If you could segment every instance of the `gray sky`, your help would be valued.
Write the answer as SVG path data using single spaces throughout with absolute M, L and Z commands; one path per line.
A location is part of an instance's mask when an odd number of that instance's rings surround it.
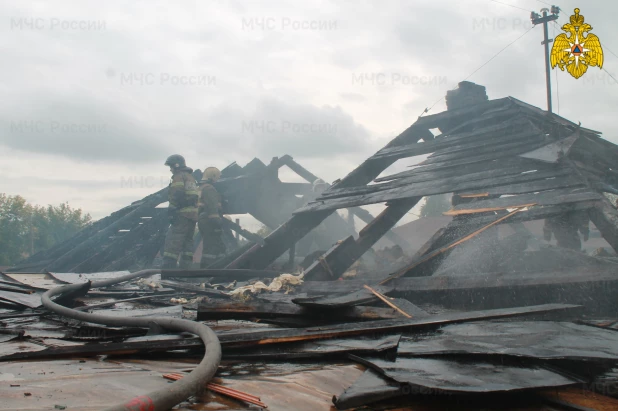
M 0 0 L 0 47 L 3 59 L 0 68 L 0 148 L 4 154 L 0 167 L 0 192 L 19 194 L 38 204 L 67 202 L 99 218 L 168 184 L 169 173 L 162 163 L 169 154 L 182 153 L 191 167 L 226 166 L 234 160 L 243 165 L 255 156 L 266 162 L 287 153 L 313 172 L 330 181 L 342 177 L 415 121 L 419 114 L 531 27 L 529 10 L 538 11 L 547 5 L 537 0 L 502 1 L 470 0 L 374 1 L 370 0 L 264 1 L 207 0 L 61 1 Z M 490 99 L 511 96 L 546 109 L 542 27 L 536 27 L 468 79 L 486 86 Z M 555 110 L 565 117 L 601 132 L 609 141 L 618 142 L 618 128 L 612 115 L 617 106 L 617 84 L 605 72 L 595 68 L 577 81 L 565 73 L 552 71 Z M 605 49 L 605 69 L 617 78 L 618 29 L 612 19 L 618 12 L 617 2 L 594 0 L 579 2 L 559 0 L 561 26 L 578 6 Z M 391 173 L 417 161 L 410 159 L 396 163 Z M 445 110 L 443 99 L 431 109 L 430 114 Z M 551 25 L 551 38 L 561 31 Z

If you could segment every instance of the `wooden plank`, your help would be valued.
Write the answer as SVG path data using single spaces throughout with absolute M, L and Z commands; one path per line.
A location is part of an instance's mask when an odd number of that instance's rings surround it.
M 319 260 L 306 269 L 305 279 L 327 279 L 334 280 L 338 278 L 356 261 L 387 233 L 391 230 L 400 219 L 413 207 L 420 201 L 421 197 L 418 197 L 410 199 L 394 202 L 384 210 L 375 219 L 362 229 L 356 241 L 352 238 L 338 244 L 330 250 Z
M 388 284 L 394 288 L 389 294 L 400 296 L 404 295 L 418 303 L 435 303 L 439 301 L 445 302 L 458 291 L 473 292 L 479 296 L 489 295 L 490 290 L 517 293 L 515 300 L 521 296 L 538 289 L 552 287 L 558 294 L 562 288 L 571 287 L 575 290 L 587 289 L 587 284 L 596 284 L 600 288 L 618 288 L 618 279 L 614 265 L 609 265 L 602 269 L 594 270 L 578 268 L 556 271 L 545 271 L 506 273 L 493 273 L 453 276 L 404 277 L 393 280 Z M 347 291 L 351 288 L 357 289 L 363 286 L 363 280 L 351 280 L 344 282 L 331 283 L 319 282 L 305 282 L 298 291 L 314 295 L 318 294 L 323 298 L 336 295 Z M 579 304 L 591 299 L 589 295 L 580 291 L 578 295 L 580 300 Z M 501 304 L 511 303 L 511 301 L 503 301 L 497 300 L 496 303 Z M 616 311 L 615 304 L 612 299 L 610 302 Z M 439 294 L 445 298 L 436 299 Z M 464 300 L 473 303 L 469 297 Z
M 295 344 L 287 344 L 283 347 L 275 346 L 260 347 L 248 351 L 245 347 L 237 350 L 228 349 L 223 352 L 223 359 L 233 361 L 273 361 L 278 362 L 291 360 L 328 358 L 337 357 L 343 357 L 347 354 L 358 354 L 363 352 L 371 356 L 387 356 L 389 359 L 395 357 L 401 335 L 394 335 L 376 339 L 364 337 L 352 339 L 342 339 L 324 340 L 308 342 L 303 342 Z
M 465 152 L 457 152 L 449 154 L 444 154 L 437 157 L 432 157 L 412 166 L 443 165 L 452 162 L 457 162 L 464 161 L 464 164 L 473 159 L 479 158 L 483 161 L 501 157 L 495 157 L 499 153 L 506 152 L 510 150 L 515 151 L 523 147 L 524 151 L 518 151 L 517 154 L 525 153 L 547 144 L 543 135 L 539 133 L 535 136 L 533 135 L 529 138 L 522 140 L 518 140 L 511 143 L 501 144 L 488 147 L 485 149 L 478 149 L 471 155 Z
M 294 213 L 300 214 L 304 213 L 378 203 L 420 196 L 427 196 L 465 190 L 480 190 L 485 191 L 489 187 L 519 183 L 564 175 L 570 172 L 569 168 L 560 169 L 496 177 L 492 177 L 469 181 L 467 176 L 458 176 L 438 181 L 419 183 L 373 193 L 355 196 L 331 199 L 320 200 L 299 209 Z
M 568 174 L 573 174 L 571 169 L 567 167 L 535 167 L 528 165 L 524 166 L 519 164 L 511 167 L 495 168 L 468 173 L 462 170 L 457 173 L 440 178 L 436 177 L 429 179 L 424 176 L 417 176 L 400 179 L 386 183 L 372 185 L 355 189 L 349 189 L 344 191 L 326 194 L 315 201 L 320 201 L 337 198 L 388 192 L 388 190 L 394 190 L 403 187 L 420 189 L 424 187 L 430 187 L 442 185 L 451 185 L 476 181 L 484 187 L 491 187 L 494 180 L 499 182 L 492 185 L 505 184 L 512 184 L 522 180 L 512 180 L 516 177 L 520 177 L 524 179 L 523 181 L 532 181 L 528 178 L 538 179 L 555 177 Z M 537 173 L 532 176 L 532 172 Z M 464 189 L 458 189 L 459 192 Z M 497 180 L 500 176 L 501 180 Z
M 307 279 L 329 281 L 333 281 L 338 279 L 342 273 L 358 259 L 353 250 L 356 246 L 356 242 L 352 235 L 334 245 L 309 266 L 304 272 L 304 278 Z
M 73 258 L 77 256 L 84 260 L 84 254 L 90 251 L 96 244 L 122 228 L 126 221 L 135 218 L 140 218 L 144 216 L 148 216 L 152 213 L 152 209 L 163 202 L 167 201 L 167 196 L 168 188 L 166 187 L 158 192 L 146 197 L 140 202 L 138 206 L 133 209 L 128 213 L 86 239 L 78 245 L 67 252 L 46 266 L 45 271 L 63 271 L 64 266 L 71 263 Z
M 431 162 L 436 162 L 459 158 L 463 156 L 476 155 L 491 153 L 499 150 L 503 150 L 523 144 L 533 144 L 543 138 L 542 132 L 536 131 L 528 131 L 524 133 L 512 134 L 507 135 L 500 138 L 492 138 L 478 142 L 459 145 L 448 149 L 435 152 L 428 157 L 428 163 L 423 162 L 419 164 L 428 164 Z
M 423 181 L 457 175 L 464 173 L 468 174 L 485 171 L 505 169 L 511 167 L 520 166 L 525 171 L 537 169 L 545 169 L 546 165 L 530 160 L 515 156 L 511 157 L 492 161 L 468 164 L 455 168 L 445 168 L 437 170 L 432 170 L 426 171 L 424 167 L 417 167 L 413 169 L 378 178 L 373 181 L 378 182 L 390 181 L 398 179 L 409 178 L 411 182 Z
M 361 306 L 340 307 L 336 310 L 329 309 L 323 310 L 301 306 L 293 303 L 251 302 L 246 303 L 234 301 L 226 302 L 211 302 L 199 303 L 197 321 L 233 319 L 242 320 L 257 318 L 274 318 L 297 317 L 316 320 L 340 321 L 355 321 L 385 319 L 404 318 L 401 314 L 390 308 L 384 308 Z
M 464 165 L 497 160 L 501 160 L 505 158 L 512 157 L 535 149 L 544 145 L 543 141 L 533 145 L 527 144 L 519 145 L 516 147 L 506 150 L 501 150 L 491 153 L 477 156 L 473 156 L 447 161 L 443 161 L 431 164 L 427 164 L 422 167 L 424 172 L 438 170 L 445 168 L 456 167 Z
M 312 183 L 319 178 L 318 177 L 302 166 L 298 163 L 289 155 L 285 155 L 281 157 L 280 156 L 279 160 L 281 164 L 285 165 L 309 183 Z
M 533 206 L 526 210 L 521 211 L 506 222 L 502 222 L 499 224 L 509 223 L 509 224 L 527 221 L 541 220 L 557 216 L 566 212 L 587 210 L 594 206 L 595 201 L 586 201 L 584 202 L 570 203 L 558 205 L 541 207 Z M 485 225 L 496 219 L 494 216 L 482 215 L 471 215 L 467 221 L 467 224 L 474 225 Z
M 240 333 L 217 334 L 222 346 L 242 346 L 261 345 L 349 337 L 361 335 L 375 335 L 432 326 L 480 320 L 486 320 L 536 314 L 555 312 L 574 309 L 580 307 L 576 305 L 560 304 L 546 304 L 542 305 L 478 311 L 441 314 L 425 318 L 393 320 L 382 320 L 308 328 L 260 331 L 255 331 Z
M 358 207 L 348 209 L 348 213 L 349 212 L 361 219 L 364 223 L 368 224 L 376 218 L 368 211 L 364 209 L 359 207 Z M 409 243 L 402 237 L 398 234 L 391 230 L 389 230 L 385 235 L 385 237 L 394 243 L 402 247 L 402 249 L 409 249 L 410 247 Z
M 470 143 L 481 144 L 497 135 L 511 135 L 525 128 L 529 130 L 533 129 L 532 123 L 528 120 L 518 118 L 502 122 L 498 124 L 493 124 L 483 128 L 472 131 L 455 134 L 450 134 L 445 137 L 439 137 L 428 142 L 416 143 L 400 147 L 386 148 L 377 152 L 372 158 L 397 157 L 398 159 L 408 157 L 426 154 L 441 150 L 445 150 L 463 143 Z
M 412 318 L 412 315 L 409 314 L 392 302 L 386 297 L 374 289 L 369 286 L 365 284 L 364 287 L 366 289 L 373 293 L 373 294 L 390 307 L 398 312 L 402 315 L 407 318 Z
M 610 397 L 604 395 L 579 388 L 578 387 L 546 390 L 536 393 L 550 405 L 557 406 L 562 409 L 584 411 L 612 411 L 618 409 L 618 399 Z
M 550 179 L 545 179 L 537 181 L 495 187 L 484 189 L 482 193 L 472 194 L 473 193 L 461 194 L 462 197 L 466 198 L 475 197 L 473 198 L 486 197 L 490 195 L 509 195 L 524 194 L 550 190 L 581 187 L 585 187 L 586 183 L 576 176 L 566 176 Z
M 550 205 L 555 205 L 574 202 L 597 200 L 601 199 L 601 195 L 588 190 L 576 189 L 558 189 L 560 190 L 547 191 L 536 194 L 529 194 L 478 201 L 473 203 L 462 204 L 454 207 L 454 209 L 443 214 L 448 215 L 456 215 L 469 214 L 524 206 L 539 205 L 543 206 Z
M 497 144 L 502 144 L 504 139 L 518 138 L 529 135 L 533 131 L 540 131 L 530 120 L 517 117 L 517 118 L 506 121 L 496 125 L 491 125 L 482 129 L 476 129 L 472 131 L 454 135 L 446 138 L 453 139 L 459 139 L 458 144 L 451 147 L 443 148 L 435 151 L 433 155 L 446 154 L 452 153 L 470 148 L 473 146 L 479 147 L 488 142 L 496 141 Z M 480 140 L 473 137 L 482 136 Z
M 371 303 L 377 301 L 378 299 L 373 293 L 361 288 L 356 291 L 338 296 L 324 297 L 308 297 L 294 298 L 292 302 L 301 306 L 307 307 L 324 308 L 337 308 L 361 305 Z M 393 290 L 393 287 L 387 286 L 377 286 L 373 288 L 382 294 L 387 294 Z

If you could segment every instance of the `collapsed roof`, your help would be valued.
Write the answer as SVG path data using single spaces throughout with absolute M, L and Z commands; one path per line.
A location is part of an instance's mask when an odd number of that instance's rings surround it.
M 163 245 L 168 225 L 166 209 L 157 207 L 167 201 L 167 187 L 113 213 L 109 216 L 95 222 L 66 241 L 31 256 L 8 270 L 14 272 L 88 272 L 138 269 L 157 266 L 156 258 Z M 306 203 L 312 195 L 312 183 L 319 178 L 300 165 L 289 154 L 279 158 L 275 157 L 268 165 L 256 158 L 243 167 L 234 162 L 222 171 L 221 179 L 215 184 L 224 199 L 222 214 L 249 214 L 271 229 L 275 229 L 289 218 L 294 210 Z M 323 250 L 338 240 L 342 234 L 355 234 L 353 226 L 336 214 L 323 229 L 313 234 L 313 246 Z M 234 231 L 251 242 L 262 243 L 262 238 L 225 218 L 224 239 L 230 256 L 240 246 L 231 231 Z M 287 183 L 280 180 L 278 174 L 282 166 L 287 166 L 308 183 Z M 351 208 L 350 212 L 367 223 L 374 217 L 362 208 Z M 406 246 L 406 241 L 392 232 L 386 236 L 398 245 Z M 201 249 L 199 235 L 195 237 L 195 249 Z M 199 182 L 202 172 L 196 169 L 194 176 Z M 229 263 L 228 256 L 222 264 Z
M 263 245 L 247 252 L 229 268 L 263 269 L 286 250 L 289 245 L 301 238 L 337 209 L 386 202 L 387 208 L 361 232 L 357 239 L 349 237 L 330 249 L 320 261 L 307 270 L 309 278 L 336 279 L 357 260 L 425 196 L 452 193 L 471 200 L 454 206 L 446 215 L 467 217 L 453 222 L 426 245 L 425 254 L 490 224 L 511 224 L 529 220 L 545 219 L 576 211 L 585 211 L 614 250 L 618 250 L 618 212 L 602 192 L 618 192 L 613 186 L 618 174 L 618 146 L 601 138 L 599 133 L 510 97 L 487 101 L 483 87 L 463 82 L 457 92 L 447 96 L 448 111 L 420 118 L 407 129 L 314 201 L 295 211 L 294 216 L 266 239 Z M 429 155 L 427 159 L 411 165 L 412 169 L 391 175 L 379 176 L 396 161 L 421 155 Z M 519 212 L 511 215 L 509 211 L 514 209 Z

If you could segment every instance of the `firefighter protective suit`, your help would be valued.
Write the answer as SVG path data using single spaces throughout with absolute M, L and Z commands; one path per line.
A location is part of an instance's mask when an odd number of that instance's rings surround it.
M 208 167 L 204 172 L 200 185 L 200 190 L 198 226 L 202 239 L 203 244 L 200 268 L 205 268 L 226 255 L 226 248 L 223 241 L 221 196 L 217 191 L 213 184 L 220 176 L 219 170 L 213 167 Z
M 193 260 L 193 241 L 198 213 L 198 190 L 196 182 L 192 174 L 193 170 L 185 165 L 182 156 L 178 156 L 182 161 L 175 158 L 171 155 L 165 165 L 170 165 L 173 174 L 169 186 L 169 202 L 168 213 L 171 223 L 165 239 L 162 268 L 167 269 L 175 268 L 180 257 L 180 268 L 185 269 L 191 268 Z

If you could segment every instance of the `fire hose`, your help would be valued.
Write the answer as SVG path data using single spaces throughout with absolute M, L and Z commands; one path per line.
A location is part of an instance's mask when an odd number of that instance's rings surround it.
M 66 285 L 54 288 L 44 293 L 41 298 L 43 306 L 58 315 L 81 321 L 111 326 L 150 328 L 153 324 L 168 330 L 192 333 L 200 337 L 205 346 L 205 353 L 203 359 L 191 373 L 181 380 L 168 385 L 164 388 L 134 398 L 127 402 L 108 407 L 103 411 L 167 411 L 190 396 L 204 389 L 207 382 L 213 377 L 217 370 L 221 359 L 221 347 L 217 336 L 210 328 L 203 324 L 187 320 L 165 317 L 150 317 L 146 318 L 126 317 L 119 317 L 81 312 L 60 305 L 52 301 L 52 297 L 77 291 L 84 287 L 84 283 Z M 107 280 L 90 282 L 87 289 L 105 287 L 137 278 L 144 277 L 159 273 L 160 270 L 148 269 Z

